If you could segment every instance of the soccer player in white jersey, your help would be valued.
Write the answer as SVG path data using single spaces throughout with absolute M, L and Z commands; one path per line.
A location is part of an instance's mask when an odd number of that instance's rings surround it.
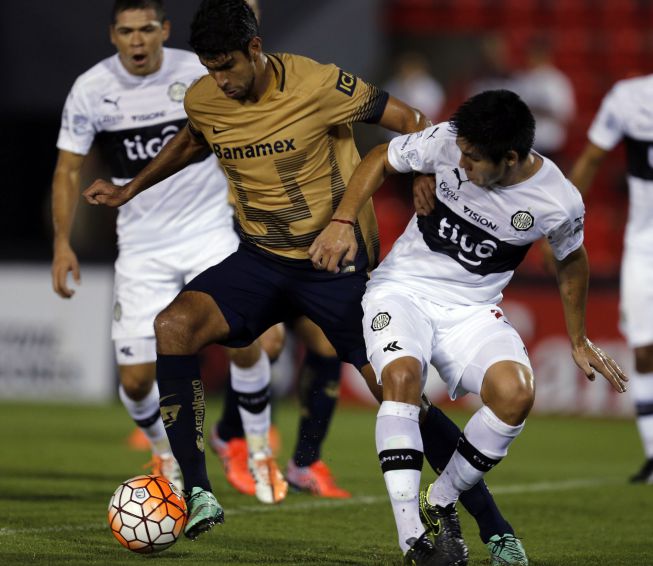
M 653 483 L 653 251 L 653 161 L 651 157 L 653 146 L 653 75 L 618 81 L 605 97 L 588 133 L 589 142 L 571 170 L 570 179 L 584 195 L 589 191 L 592 180 L 605 157 L 621 140 L 625 142 L 629 196 L 629 215 L 625 232 L 620 291 L 621 329 L 634 353 L 634 371 L 631 376 L 637 423 L 645 455 L 645 462 L 639 471 L 629 479 L 633 482 Z
M 125 184 L 156 156 L 161 147 L 188 122 L 182 103 L 187 86 L 207 72 L 193 53 L 162 47 L 171 30 L 161 0 L 115 0 L 110 36 L 117 53 L 94 66 L 77 79 L 66 101 L 58 143 L 59 154 L 53 181 L 54 259 L 51 267 L 54 292 L 67 299 L 74 294 L 67 281 L 68 272 L 79 285 L 81 268 L 69 241 L 79 192 L 81 166 L 93 142 L 97 142 L 117 184 Z M 160 183 L 156 192 L 142 195 L 119 210 L 117 225 L 119 254 L 115 266 L 113 338 L 120 376 L 120 398 L 132 418 L 148 437 L 153 451 L 153 473 L 160 473 L 181 486 L 181 475 L 173 457 L 160 413 L 158 388 L 155 379 L 156 356 L 153 320 L 191 278 L 233 253 L 239 247 L 226 194 L 227 184 L 214 156 L 208 153 L 181 172 Z M 266 504 L 284 499 L 288 488 L 271 457 L 267 441 L 269 406 L 256 414 L 240 409 L 245 434 L 260 447 L 251 451 L 261 466 L 255 466 L 256 494 Z M 232 385 L 236 391 L 262 390 L 269 386 L 271 364 L 257 342 L 246 348 L 230 349 Z M 197 395 L 204 396 L 199 383 Z
M 589 266 L 583 243 L 583 204 L 579 193 L 551 161 L 532 151 L 535 122 L 529 109 L 517 95 L 507 90 L 485 91 L 464 102 L 450 120 L 414 134 L 405 135 L 372 150 L 355 171 L 333 218 L 351 220 L 388 174 L 415 172 L 434 175 L 434 206 L 428 215 L 413 218 L 382 264 L 373 272 L 363 300 L 365 336 L 368 356 L 383 388 L 384 400 L 377 415 L 376 445 L 397 525 L 400 547 L 405 551 L 432 530 L 444 565 L 466 565 L 467 555 L 454 505 L 461 493 L 477 483 L 484 474 L 499 463 L 522 428 L 534 400 L 534 377 L 524 344 L 499 307 L 503 290 L 533 241 L 547 237 L 555 255 L 558 281 L 574 361 L 591 381 L 597 370 L 620 392 L 624 392 L 626 377 L 616 363 L 589 340 L 585 333 L 585 308 Z M 420 401 L 429 363 L 436 367 L 453 399 L 470 392 L 480 395 L 483 405 L 470 419 L 460 437 L 457 448 L 439 478 L 426 491 L 419 493 L 423 445 L 417 428 Z M 353 259 L 357 243 L 349 225 L 332 221 L 317 238 L 309 252 L 315 268 L 337 271 Z M 488 544 L 512 545 L 514 537 L 497 537 Z

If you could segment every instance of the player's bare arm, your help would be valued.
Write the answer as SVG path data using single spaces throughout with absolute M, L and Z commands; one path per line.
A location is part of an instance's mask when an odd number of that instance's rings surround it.
M 180 130 L 161 150 L 157 156 L 130 182 L 122 187 L 113 184 L 101 179 L 96 180 L 91 186 L 84 190 L 83 195 L 90 204 L 97 205 L 101 204 L 112 207 L 117 207 L 132 199 L 134 196 L 160 182 L 181 170 L 200 156 L 208 151 L 208 146 L 203 138 L 191 132 L 191 125 Z
M 430 125 L 430 121 L 419 110 L 409 106 L 400 100 L 391 96 L 389 96 L 385 109 L 378 123 L 385 128 L 402 134 L 413 133 L 424 129 Z
M 434 176 L 430 175 L 416 175 L 413 181 L 412 192 L 413 190 L 413 201 L 416 212 L 418 216 L 425 216 L 431 213 L 435 207 L 436 203 L 435 192 L 436 181 Z
M 562 260 L 555 262 L 559 289 L 568 333 L 571 341 L 573 359 L 589 380 L 594 381 L 595 377 L 595 370 L 602 374 L 617 392 L 622 392 L 626 390 L 625 383 L 628 379 L 616 362 L 586 337 L 585 320 L 586 304 L 589 274 L 588 256 L 583 245 Z
M 341 265 L 351 264 L 355 260 L 357 249 L 357 244 L 354 232 L 354 226 L 358 215 L 363 206 L 372 196 L 381 185 L 386 176 L 396 172 L 388 162 L 387 153 L 388 144 L 382 144 L 372 149 L 361 162 L 354 171 L 342 199 L 331 220 L 309 248 L 308 253 L 315 268 L 332 272 L 338 273 Z
M 592 143 L 588 142 L 582 153 L 573 166 L 570 174 L 569 179 L 578 189 L 584 196 L 588 193 L 591 183 L 598 169 L 608 152 Z
M 75 291 L 69 287 L 67 281 L 68 273 L 72 274 L 75 283 L 80 284 L 81 280 L 79 263 L 77 257 L 70 244 L 70 237 L 79 197 L 80 181 L 80 172 L 85 156 L 65 151 L 60 149 L 52 183 L 52 216 L 54 232 L 53 253 L 51 272 L 53 289 L 61 298 L 69 298 L 73 296 Z

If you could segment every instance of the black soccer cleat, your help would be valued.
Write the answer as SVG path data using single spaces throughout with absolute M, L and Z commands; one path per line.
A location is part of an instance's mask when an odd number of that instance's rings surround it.
M 644 483 L 653 484 L 653 458 L 648 458 L 644 463 L 641 469 L 635 474 L 628 479 L 632 483 Z
M 462 536 L 460 524 L 454 502 L 446 507 L 430 504 L 428 500 L 428 491 L 422 490 L 419 496 L 419 506 L 420 518 L 426 529 L 427 533 L 431 534 L 434 545 L 443 564 L 447 566 L 466 566 L 468 562 L 468 550 Z
M 404 556 L 403 564 L 410 566 L 447 566 L 446 562 L 442 561 L 432 541 L 429 537 L 428 530 L 418 538 L 412 537 L 405 542 L 411 546 Z

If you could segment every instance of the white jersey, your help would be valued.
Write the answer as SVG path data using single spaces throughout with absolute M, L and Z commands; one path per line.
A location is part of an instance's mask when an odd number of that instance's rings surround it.
M 579 192 L 550 160 L 543 158 L 543 165 L 531 178 L 512 186 L 488 189 L 472 184 L 458 165 L 461 153 L 455 142 L 456 136 L 446 122 L 417 133 L 395 138 L 389 143 L 388 158 L 392 168 L 404 173 L 412 171 L 436 175 L 436 207 L 427 217 L 414 217 L 379 267 L 372 272 L 369 289 L 382 284 L 388 289 L 394 285 L 426 298 L 439 305 L 477 305 L 498 303 L 502 297 L 502 292 L 533 242 L 547 236 L 557 260 L 562 259 L 582 245 L 584 206 Z
M 95 139 L 110 169 L 113 183 L 125 184 L 156 156 L 164 144 L 186 125 L 187 118 L 183 106 L 185 92 L 192 82 L 207 73 L 195 54 L 183 50 L 164 48 L 162 67 L 156 72 L 146 76 L 136 76 L 127 72 L 117 54 L 102 61 L 80 76 L 73 85 L 65 104 L 57 145 L 59 149 L 86 156 Z M 117 225 L 118 243 L 121 250 L 138 251 L 169 245 L 210 230 L 232 226 L 232 213 L 227 201 L 227 183 L 215 157 L 208 157 L 190 165 L 178 173 L 140 194 L 119 209 Z
M 590 128 L 588 136 L 592 143 L 607 151 L 612 150 L 623 138 L 626 148 L 629 195 L 629 215 L 625 235 L 625 246 L 632 250 L 650 254 L 650 245 L 653 240 L 653 223 L 651 219 L 653 212 L 653 107 L 651 103 L 653 95 L 653 75 L 618 81 L 603 100 L 601 107 Z

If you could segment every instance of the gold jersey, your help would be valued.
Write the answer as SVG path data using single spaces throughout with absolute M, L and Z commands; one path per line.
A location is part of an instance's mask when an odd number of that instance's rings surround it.
M 278 256 L 295 259 L 308 259 L 307 251 L 313 241 L 329 221 L 360 158 L 354 142 L 351 124 L 357 121 L 377 122 L 380 118 L 387 102 L 386 93 L 333 65 L 324 65 L 304 57 L 288 54 L 267 54 L 276 79 L 257 102 L 233 100 L 225 96 L 211 77 L 207 76 L 197 81 L 186 93 L 185 104 L 191 129 L 203 136 L 218 158 L 228 178 L 242 239 Z M 367 252 L 367 266 L 374 267 L 378 257 L 378 229 L 371 199 L 362 210 L 357 220 L 356 232 L 361 250 Z

